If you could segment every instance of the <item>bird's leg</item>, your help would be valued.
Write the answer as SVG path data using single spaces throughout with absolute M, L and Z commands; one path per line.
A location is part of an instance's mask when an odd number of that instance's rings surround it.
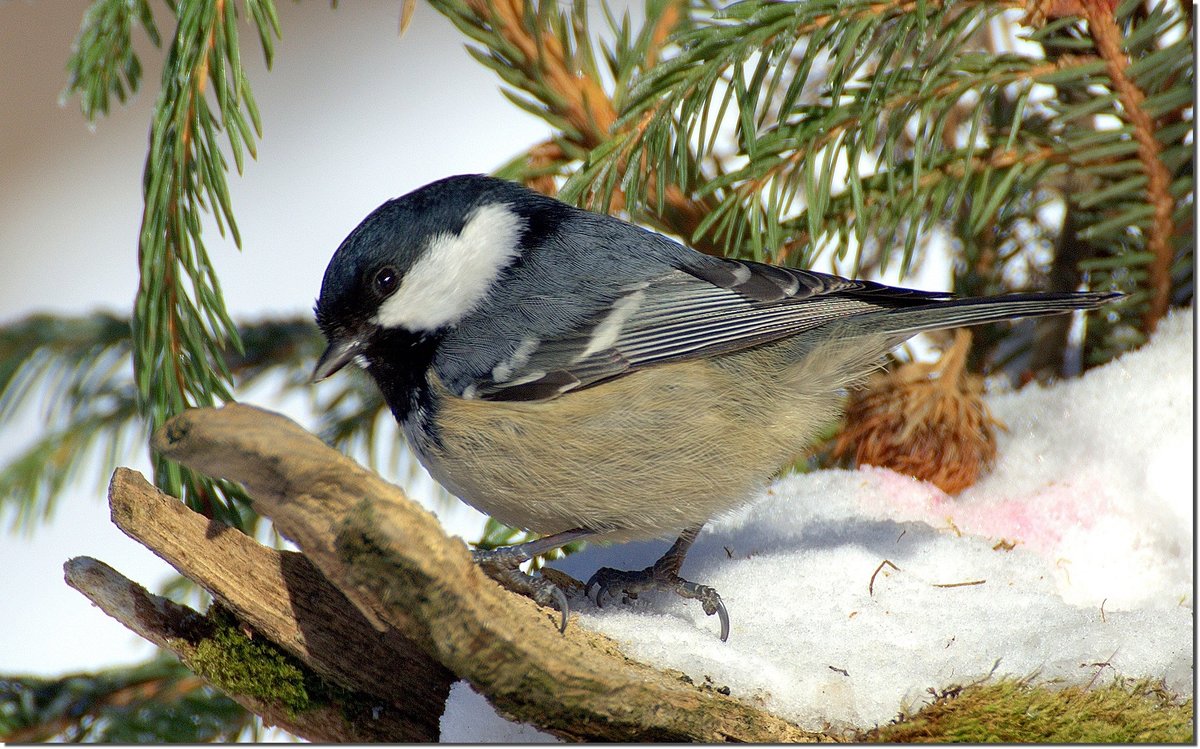
M 699 601 L 707 615 L 719 615 L 721 629 L 720 640 L 727 641 L 730 625 L 727 611 L 719 595 L 713 588 L 685 580 L 678 575 L 688 551 L 699 533 L 701 525 L 685 530 L 671 547 L 654 565 L 639 571 L 624 571 L 601 567 L 589 580 L 585 588 L 590 592 L 596 587 L 594 600 L 598 606 L 602 606 L 604 598 L 621 590 L 624 602 L 637 598 L 639 593 L 654 590 L 673 592 L 682 597 Z
M 473 559 L 487 575 L 511 591 L 527 596 L 542 606 L 553 606 L 561 612 L 560 632 L 565 630 L 569 616 L 569 605 L 566 597 L 560 589 L 547 579 L 528 575 L 519 569 L 519 565 L 537 556 L 583 538 L 593 535 L 592 531 L 580 528 L 549 535 L 532 541 L 490 550 L 472 550 Z

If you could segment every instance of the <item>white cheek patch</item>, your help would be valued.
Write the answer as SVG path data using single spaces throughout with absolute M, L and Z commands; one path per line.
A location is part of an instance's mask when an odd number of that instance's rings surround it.
M 522 226 L 521 218 L 500 203 L 479 207 L 469 215 L 460 234 L 434 235 L 423 254 L 405 275 L 399 289 L 380 306 L 374 321 L 383 328 L 403 327 L 414 332 L 429 332 L 459 321 L 476 307 L 499 275 L 519 253 L 518 239 Z

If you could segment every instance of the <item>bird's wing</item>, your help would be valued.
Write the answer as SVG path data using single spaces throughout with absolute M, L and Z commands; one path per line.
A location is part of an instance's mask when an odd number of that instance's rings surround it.
M 865 312 L 925 304 L 951 298 L 949 294 L 904 289 L 803 270 L 700 256 L 696 261 L 655 278 L 626 285 L 611 305 L 566 333 L 547 340 L 529 337 L 520 342 L 511 356 L 495 365 L 488 376 L 476 380 L 462 393 L 466 397 L 512 401 L 544 400 L 655 364 L 707 356 L 744 349 L 800 333 L 836 319 Z

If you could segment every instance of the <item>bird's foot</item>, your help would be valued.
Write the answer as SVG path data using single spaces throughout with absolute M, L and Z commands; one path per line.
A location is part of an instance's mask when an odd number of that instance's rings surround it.
M 587 538 L 593 532 L 580 528 L 557 533 L 524 543 L 493 549 L 472 551 L 473 559 L 486 574 L 509 590 L 530 598 L 540 605 L 556 608 L 561 614 L 559 632 L 565 632 L 570 612 L 568 601 L 562 590 L 549 579 L 532 576 L 520 570 L 519 565 L 540 555 L 569 543 Z
M 565 632 L 569 617 L 570 609 L 567 598 L 559 587 L 546 578 L 532 576 L 519 569 L 519 565 L 528 560 L 530 556 L 521 552 L 519 547 L 504 547 L 492 550 L 476 550 L 472 552 L 473 558 L 483 572 L 509 590 L 532 599 L 540 605 L 557 609 L 561 615 L 559 631 Z
M 625 571 L 602 567 L 587 582 L 586 589 L 596 605 L 602 607 L 606 597 L 614 597 L 618 591 L 622 593 L 622 602 L 627 603 L 638 598 L 639 594 L 648 591 L 661 591 L 672 592 L 684 598 L 698 600 L 706 614 L 719 616 L 721 641 L 727 641 L 730 627 L 729 616 L 720 596 L 713 588 L 685 580 L 677 574 L 678 566 L 668 555 L 651 566 L 639 571 Z

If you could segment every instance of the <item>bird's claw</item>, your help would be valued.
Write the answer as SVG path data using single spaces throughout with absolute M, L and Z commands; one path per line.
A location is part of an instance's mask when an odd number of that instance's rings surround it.
M 561 614 L 558 630 L 565 633 L 570 614 L 570 607 L 567 597 L 559 587 L 549 580 L 542 577 L 534 577 L 520 570 L 519 565 L 528 559 L 525 554 L 515 553 L 507 547 L 493 550 L 477 550 L 472 552 L 473 558 L 483 572 L 509 590 L 532 599 L 536 603 L 542 606 L 556 608 Z
M 561 589 L 553 583 L 541 578 L 534 578 L 529 578 L 537 587 L 536 593 L 532 596 L 534 601 L 543 606 L 551 606 L 559 611 L 561 615 L 559 627 L 560 633 L 565 633 L 569 617 L 570 609 L 568 599 Z
M 639 571 L 623 571 L 610 568 L 601 568 L 590 578 L 585 587 L 588 597 L 601 609 L 606 598 L 615 597 L 617 590 L 622 593 L 622 603 L 626 604 L 638 598 L 639 593 L 649 590 L 672 592 L 684 598 L 697 600 L 707 615 L 717 614 L 720 622 L 720 641 L 727 641 L 730 629 L 730 619 L 726 608 L 719 594 L 713 588 L 688 581 L 671 572 L 660 569 L 656 565 Z
M 684 587 L 689 589 L 692 594 L 683 596 L 694 598 L 699 601 L 703 609 L 707 615 L 717 614 L 720 622 L 720 638 L 722 642 L 727 641 L 730 629 L 730 622 L 727 610 L 719 594 L 711 587 L 697 584 L 686 581 L 682 581 Z

